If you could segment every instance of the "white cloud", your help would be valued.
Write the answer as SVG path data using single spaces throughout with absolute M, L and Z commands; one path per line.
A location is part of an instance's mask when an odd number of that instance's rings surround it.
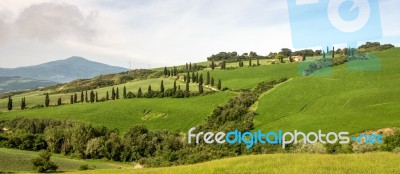
M 266 54 L 272 51 L 277 51 L 283 47 L 292 47 L 288 13 L 286 1 L 260 0 L 245 1 L 239 0 L 190 0 L 137 0 L 133 1 L 127 0 L 116 1 L 110 0 L 69 0 L 64 2 L 57 0 L 1 0 L 0 5 L 0 59 L 2 67 L 12 67 L 36 64 L 72 56 L 80 56 L 109 64 L 127 67 L 130 60 L 135 68 L 143 68 L 159 66 L 180 64 L 191 61 L 192 62 L 203 61 L 212 54 L 222 51 L 236 51 L 240 53 L 254 51 L 260 54 Z M 400 17 L 397 8 L 400 1 L 381 1 L 382 24 L 385 36 L 399 38 L 399 25 L 392 22 Z

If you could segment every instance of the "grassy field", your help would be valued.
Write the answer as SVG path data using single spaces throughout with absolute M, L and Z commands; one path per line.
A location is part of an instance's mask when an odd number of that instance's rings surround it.
M 10 119 L 15 117 L 38 118 L 45 118 L 64 119 L 79 120 L 96 125 L 103 125 L 109 128 L 117 128 L 123 131 L 135 124 L 142 124 L 151 129 L 158 129 L 177 130 L 186 132 L 190 128 L 200 123 L 213 111 L 216 106 L 221 105 L 227 102 L 229 98 L 235 95 L 231 92 L 220 92 L 213 94 L 188 98 L 154 98 L 150 99 L 144 98 L 138 98 L 95 103 L 92 104 L 88 103 L 68 105 L 38 109 L 19 111 L 5 112 L 0 115 L 0 119 Z
M 128 93 L 130 91 L 136 94 L 140 86 L 142 89 L 143 93 L 147 92 L 148 86 L 151 85 L 153 90 L 159 90 L 160 86 L 161 80 L 163 80 L 165 89 L 173 88 L 174 78 L 157 78 L 153 79 L 149 79 L 137 81 L 133 81 L 128 83 L 114 86 L 115 90 L 117 87 L 119 88 L 120 96 L 122 96 L 122 90 L 125 85 Z M 45 94 L 44 96 L 45 91 L 33 91 L 35 92 L 25 93 L 20 95 L 16 95 L 12 97 L 14 105 L 14 110 L 20 110 L 21 97 L 26 97 L 27 106 L 30 107 L 40 104 L 44 104 Z M 55 105 L 58 98 L 61 97 L 64 103 L 70 103 L 70 96 L 75 93 L 63 93 L 61 94 L 56 94 L 50 95 L 50 105 Z M 105 87 L 94 90 L 95 92 L 97 91 L 99 95 L 99 99 L 106 96 L 106 92 L 108 91 L 111 98 L 111 93 L 112 87 Z M 7 106 L 8 98 L 0 99 L 0 111 L 7 111 Z M 190 91 L 198 91 L 198 87 L 196 83 L 190 83 Z M 180 86 L 183 91 L 185 88 L 185 84 L 181 81 L 177 81 L 177 86 L 181 85 Z M 77 93 L 79 99 L 80 97 L 80 93 Z M 206 87 L 205 90 L 209 90 Z
M 227 87 L 233 90 L 238 89 L 250 89 L 256 87 L 258 83 L 263 81 L 278 80 L 285 77 L 289 78 L 297 76 L 297 67 L 298 63 L 289 63 L 285 64 L 264 65 L 252 67 L 244 66 L 245 67 L 229 70 L 224 70 L 216 69 L 210 71 L 211 76 L 214 77 L 216 83 L 220 78 L 222 82 L 222 87 Z M 201 73 L 206 74 L 206 69 Z
M 153 173 L 176 174 L 184 174 L 189 173 L 193 174 L 214 173 L 275 173 L 283 174 L 304 173 L 333 173 L 337 174 L 346 173 L 400 173 L 400 155 L 389 153 L 367 153 L 365 154 L 343 154 L 337 155 L 315 154 L 279 154 L 257 155 L 246 156 L 217 160 L 199 164 L 162 168 L 123 169 L 118 170 L 112 169 L 84 171 L 74 173 L 102 174 L 125 173 L 133 173 L 148 174 Z
M 24 151 L 19 150 L 11 149 L 0 148 L 0 173 L 5 172 L 31 172 L 33 171 L 31 163 L 31 159 L 38 157 L 38 152 Z M 123 168 L 128 165 L 115 163 L 105 162 L 98 160 L 84 160 L 70 159 L 62 155 L 56 155 L 54 153 L 50 159 L 58 165 L 58 171 L 77 171 L 81 165 L 87 165 L 91 168 L 102 169 L 112 169 Z
M 333 72 L 332 76 L 320 76 L 298 77 L 288 82 L 281 85 L 261 98 L 258 103 L 257 111 L 259 115 L 255 116 L 255 121 L 256 129 L 269 130 L 275 130 L 280 129 L 292 131 L 296 129 L 307 132 L 320 130 L 333 131 L 343 131 L 356 132 L 387 127 L 393 127 L 400 126 L 400 56 L 400 49 L 393 49 L 386 51 L 373 53 L 380 58 L 381 67 L 381 71 L 367 72 L 349 70 L 349 64 L 341 65 L 333 68 Z M 365 61 L 360 61 L 358 66 L 364 68 L 370 66 L 377 66 Z

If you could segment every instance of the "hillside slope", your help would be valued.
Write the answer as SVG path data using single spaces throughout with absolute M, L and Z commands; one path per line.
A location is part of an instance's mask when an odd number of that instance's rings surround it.
M 348 63 L 333 68 L 333 72 L 332 76 L 318 76 L 298 77 L 276 88 L 276 89 L 265 95 L 259 100 L 255 124 L 257 129 L 268 130 L 276 130 L 280 129 L 289 131 L 298 130 L 307 132 L 320 130 L 331 131 L 344 131 L 357 132 L 366 130 L 400 126 L 400 52 L 400 48 L 379 52 L 372 53 L 379 58 L 378 64 L 372 64 L 368 61 L 357 61 L 358 68 L 365 69 L 374 69 L 374 71 L 357 71 L 351 70 Z M 379 61 L 381 66 L 380 69 L 368 68 L 370 66 L 379 66 Z
M 148 174 L 153 173 L 176 174 L 184 174 L 189 173 L 193 174 L 214 173 L 258 173 L 262 174 L 267 173 L 287 174 L 300 173 L 367 173 L 400 173 L 400 155 L 389 153 L 367 153 L 365 154 L 341 154 L 337 155 L 317 154 L 279 154 L 253 155 L 230 158 L 212 161 L 198 164 L 163 168 L 124 169 L 120 170 L 111 169 L 74 172 L 72 173 L 78 173 L 101 174 L 107 173 L 111 174 L 116 173 L 135 173 Z
M 44 80 L 37 80 L 28 78 L 16 77 L 4 77 L 0 76 L 0 93 L 10 92 L 17 91 L 27 90 L 32 89 L 37 89 L 37 88 L 50 86 L 58 84 L 57 82 L 48 81 Z

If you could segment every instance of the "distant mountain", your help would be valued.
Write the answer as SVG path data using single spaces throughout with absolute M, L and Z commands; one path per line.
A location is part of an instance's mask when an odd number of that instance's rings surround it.
M 43 87 L 46 87 L 58 84 L 57 82 L 48 81 L 44 80 L 37 80 L 28 78 L 16 77 L 1 77 L 0 75 L 0 93 L 11 92 L 27 90 L 31 89 L 35 89 Z
M 17 76 L 27 78 L 57 82 L 63 83 L 78 79 L 88 78 L 92 78 L 99 75 L 105 74 L 116 73 L 121 72 L 129 70 L 121 67 L 112 66 L 88 60 L 81 57 L 72 57 L 67 59 L 54 61 L 38 65 L 32 66 L 23 67 L 15 68 L 0 68 L 0 76 L 7 77 L 13 77 Z

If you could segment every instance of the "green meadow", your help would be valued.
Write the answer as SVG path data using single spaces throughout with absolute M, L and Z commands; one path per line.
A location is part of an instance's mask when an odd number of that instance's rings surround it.
M 31 159 L 38 157 L 38 152 L 26 151 L 17 150 L 13 149 L 0 148 L 0 173 L 5 172 L 9 173 L 16 172 L 14 173 L 21 172 L 33 172 L 33 168 L 31 163 Z M 127 165 L 120 163 L 114 163 L 98 160 L 86 160 L 70 159 L 65 156 L 61 155 L 53 154 L 50 160 L 54 162 L 58 165 L 58 171 L 64 171 L 62 172 L 71 171 L 77 171 L 81 165 L 87 165 L 91 168 L 102 169 L 112 169 L 123 168 L 127 166 Z
M 83 121 L 94 125 L 105 126 L 112 129 L 117 128 L 123 132 L 128 128 L 133 125 L 143 124 L 150 129 L 165 129 L 174 131 L 176 130 L 185 132 L 192 127 L 200 123 L 219 105 L 226 103 L 230 97 L 236 95 L 231 92 L 222 92 L 218 93 L 188 98 L 153 98 L 149 99 L 145 98 L 122 99 L 113 101 L 94 103 L 83 103 L 38 109 L 19 111 L 5 112 L 0 115 L 1 119 L 9 119 L 17 117 L 67 119 Z
M 396 127 L 400 126 L 400 54 L 400 49 L 393 49 L 386 51 L 373 53 L 379 58 L 381 66 L 381 71 L 375 71 L 378 69 L 368 66 L 377 66 L 377 64 L 370 64 L 369 61 L 360 61 L 354 62 L 358 68 L 368 70 L 366 71 L 355 71 L 353 66 L 351 70 L 348 64 L 344 64 L 333 68 L 332 76 L 318 75 L 318 74 L 306 77 L 297 77 L 281 85 L 275 89 L 262 96 L 259 100 L 256 110 L 258 114 L 255 118 L 256 129 L 269 130 L 276 130 L 281 129 L 290 131 L 299 130 L 307 132 L 320 130 L 333 131 L 348 131 L 352 133 L 388 127 Z
M 126 173 L 150 174 L 154 173 L 175 174 L 184 174 L 189 173 L 193 174 L 214 173 L 258 173 L 262 174 L 267 173 L 285 174 L 302 173 L 340 174 L 355 173 L 400 173 L 400 155 L 386 152 L 386 153 L 378 152 L 380 153 L 352 154 L 341 154 L 337 155 L 317 154 L 279 154 L 253 155 L 229 158 L 191 165 L 178 166 L 163 168 L 122 169 L 117 170 L 115 169 L 95 170 L 76 172 L 72 172 L 79 174 L 103 174 Z
M 151 84 L 152 90 L 159 90 L 162 79 L 164 84 L 165 89 L 173 88 L 173 84 L 176 79 L 172 78 L 154 78 L 143 80 L 133 81 L 123 84 L 108 87 L 100 88 L 93 90 L 94 92 L 98 92 L 99 98 L 100 99 L 106 96 L 108 90 L 110 97 L 112 88 L 118 88 L 121 95 L 124 85 L 127 89 L 127 92 L 131 91 L 136 94 L 139 88 L 142 88 L 143 93 L 147 92 L 149 84 L 150 86 Z M 13 96 L 14 110 L 19 110 L 20 108 L 21 99 L 24 97 L 26 98 L 27 106 L 30 107 L 41 104 L 44 104 L 45 96 L 46 91 L 35 91 L 31 92 Z M 57 99 L 61 97 L 64 104 L 65 103 L 70 103 L 70 96 L 75 94 L 73 93 L 61 93 L 59 94 L 54 94 L 50 95 L 50 105 L 56 105 Z M 0 111 L 7 111 L 7 106 L 8 98 L 3 98 L 5 99 L 0 99 Z M 198 91 L 198 87 L 196 83 L 190 83 L 190 91 Z M 185 84 L 183 81 L 177 80 L 177 86 L 180 86 L 183 91 L 185 88 Z M 80 98 L 80 92 L 77 92 L 78 98 Z M 206 87 L 204 90 L 208 90 Z

